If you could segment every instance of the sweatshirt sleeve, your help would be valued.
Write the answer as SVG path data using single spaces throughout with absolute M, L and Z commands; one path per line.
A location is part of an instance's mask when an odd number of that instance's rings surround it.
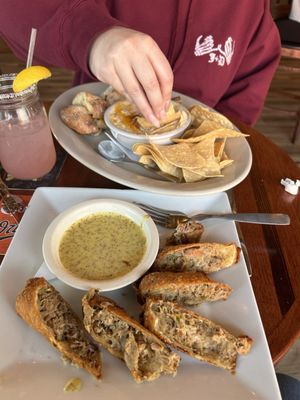
M 222 113 L 229 116 L 236 117 L 246 124 L 254 125 L 262 110 L 264 103 L 271 81 L 279 62 L 280 56 L 280 41 L 279 34 L 267 6 L 268 2 L 264 2 L 266 3 L 264 15 L 258 28 L 248 48 L 235 77 L 228 89 L 215 108 Z
M 88 66 L 88 54 L 93 40 L 101 33 L 115 26 L 125 26 L 119 21 L 111 16 L 105 0 L 53 0 L 49 1 L 35 0 L 28 2 L 21 2 L 17 0 L 0 0 L 0 34 L 18 57 L 25 60 L 27 55 L 30 34 L 32 26 L 38 30 L 34 55 L 34 63 L 72 69 L 76 71 L 80 70 L 91 76 Z

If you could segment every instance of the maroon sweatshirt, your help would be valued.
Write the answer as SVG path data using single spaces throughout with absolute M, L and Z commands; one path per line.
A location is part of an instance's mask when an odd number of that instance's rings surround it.
M 26 59 L 28 45 L 31 27 L 37 28 L 38 32 L 33 64 L 51 65 L 76 70 L 76 84 L 95 80 L 88 67 L 88 57 L 90 46 L 97 35 L 114 26 L 125 26 L 150 35 L 158 44 L 170 63 L 174 73 L 174 89 L 197 99 L 227 115 L 237 117 L 246 123 L 253 124 L 259 115 L 280 55 L 280 42 L 278 32 L 269 11 L 269 0 L 99 0 L 31 0 L 27 2 L 19 0 L 0 0 L 0 34 L 19 57 Z

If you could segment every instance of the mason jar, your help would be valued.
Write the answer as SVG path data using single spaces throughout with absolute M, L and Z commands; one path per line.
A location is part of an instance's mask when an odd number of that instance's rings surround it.
M 7 173 L 18 179 L 30 180 L 40 178 L 49 172 L 53 167 L 56 161 L 56 153 L 45 109 L 39 97 L 36 83 L 19 93 L 14 93 L 12 89 L 12 84 L 17 74 L 5 74 L 0 76 L 0 162 Z

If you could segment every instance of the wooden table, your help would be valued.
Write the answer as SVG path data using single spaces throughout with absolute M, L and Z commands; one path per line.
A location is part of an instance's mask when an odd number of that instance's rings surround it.
M 300 194 L 294 196 L 284 191 L 283 187 L 280 183 L 280 179 L 288 177 L 293 180 L 300 179 L 300 170 L 287 154 L 260 133 L 233 120 L 243 132 L 250 134 L 249 141 L 253 155 L 253 164 L 249 176 L 234 189 L 234 198 L 238 212 L 279 212 L 288 214 L 292 220 L 290 226 L 262 226 L 250 224 L 240 224 L 251 262 L 253 273 L 251 280 L 268 341 L 274 363 L 278 362 L 300 335 Z
M 261 134 L 237 121 L 232 121 L 245 133 L 250 134 L 249 141 L 253 154 L 253 165 L 249 176 L 232 191 L 237 212 L 275 212 L 288 214 L 291 219 L 291 226 L 273 226 L 250 224 L 240 224 L 240 229 L 247 247 L 252 268 L 253 274 L 251 279 L 274 363 L 278 362 L 287 351 L 300 334 L 300 194 L 296 196 L 288 194 L 280 183 L 281 178 L 289 177 L 293 180 L 300 179 L 300 170 L 288 155 Z M 61 187 L 120 188 L 124 187 L 101 176 L 90 170 L 68 155 L 55 185 Z

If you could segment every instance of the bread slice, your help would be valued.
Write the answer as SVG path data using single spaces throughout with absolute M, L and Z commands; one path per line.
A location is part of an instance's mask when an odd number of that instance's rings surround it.
M 202 243 L 198 243 L 172 246 L 168 246 L 160 251 L 155 261 L 153 268 L 154 271 L 167 271 L 180 272 L 189 271 L 194 272 L 198 271 L 208 273 L 214 272 L 231 266 L 239 260 L 240 248 L 233 243 L 224 244 L 220 243 L 209 243 L 206 242 Z
M 131 317 L 112 300 L 101 295 L 96 291 L 92 289 L 84 296 L 82 301 L 85 327 L 95 340 L 108 350 L 112 354 L 125 362 L 132 375 L 136 382 L 151 381 L 157 378 L 162 374 L 170 374 L 175 375 L 180 361 L 180 357 L 169 349 L 165 344 Z
M 105 110 L 107 107 L 107 103 L 103 98 L 93 94 L 89 92 L 78 92 L 71 103 L 74 105 L 84 106 L 94 119 L 95 118 L 99 119 L 103 119 L 103 115 Z
M 78 105 L 70 105 L 63 107 L 60 111 L 60 116 L 63 122 L 70 128 L 82 135 L 93 135 L 100 134 L 103 127 L 104 127 L 104 123 L 102 123 L 100 119 L 98 120 L 93 118 L 89 113 L 85 107 Z
M 31 278 L 27 283 L 25 287 L 16 298 L 16 310 L 20 317 L 40 333 L 46 337 L 48 341 L 60 351 L 64 358 L 77 366 L 84 368 L 98 379 L 101 377 L 102 366 L 100 353 L 98 348 L 93 342 L 84 328 L 82 322 L 79 318 L 72 310 L 70 306 L 61 296 L 56 289 L 43 278 Z
M 185 305 L 195 305 L 204 302 L 211 302 L 219 300 L 226 300 L 230 294 L 232 290 L 229 285 L 209 279 L 204 273 L 198 272 L 154 272 L 144 276 L 139 285 L 139 299 L 144 300 L 148 296 L 169 301 L 173 301 Z
M 167 238 L 166 243 L 168 245 L 186 244 L 191 243 L 195 243 L 199 242 L 204 230 L 204 228 L 202 224 L 198 222 L 189 220 L 191 221 L 179 223 L 176 228 L 171 235 Z
M 246 336 L 236 337 L 215 323 L 190 310 L 188 310 L 172 302 L 166 302 L 162 300 L 156 300 L 151 298 L 147 298 L 144 311 L 144 325 L 166 343 L 184 352 L 197 359 L 225 369 L 234 373 L 236 368 L 236 360 L 238 354 L 246 354 L 250 351 L 252 340 Z
M 105 91 L 101 93 L 101 97 L 106 101 L 107 105 L 108 106 L 109 106 L 119 101 L 127 100 L 126 99 L 126 98 L 115 90 L 112 86 L 108 86 L 106 90 Z

